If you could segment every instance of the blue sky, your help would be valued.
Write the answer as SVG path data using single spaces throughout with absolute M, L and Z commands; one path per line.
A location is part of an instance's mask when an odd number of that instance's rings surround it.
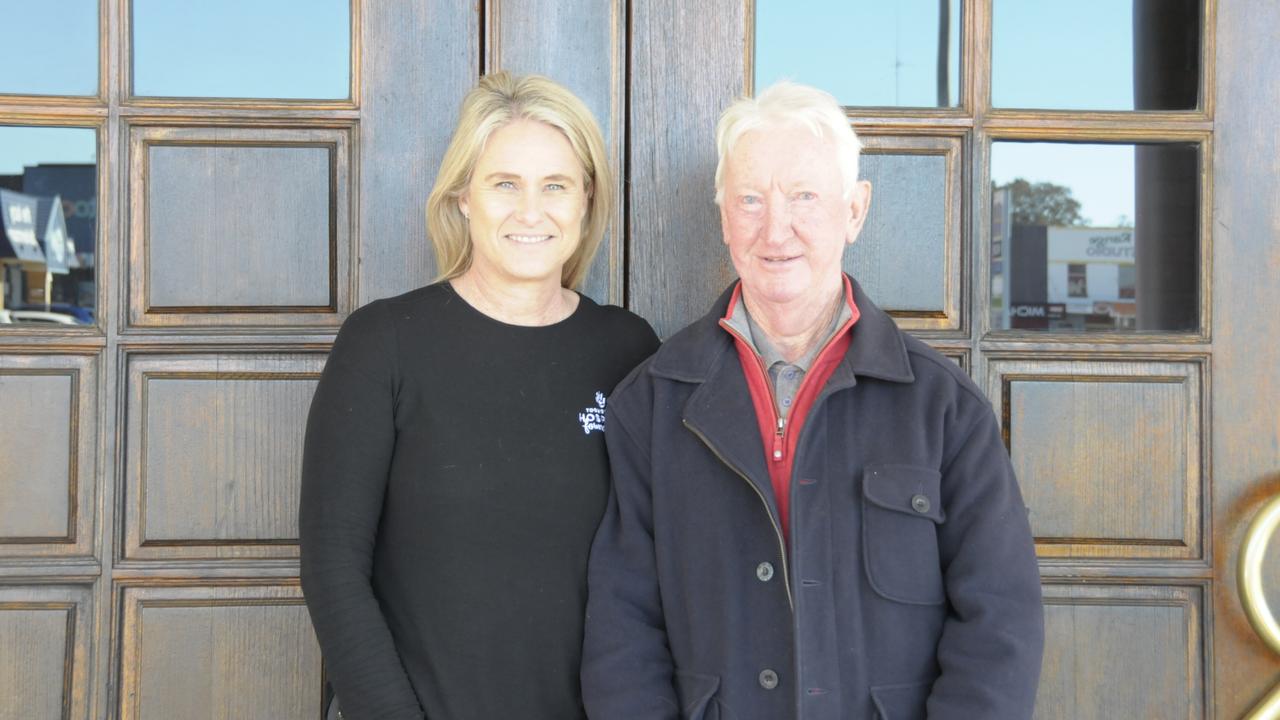
M 782 77 L 824 88 L 848 105 L 935 106 L 939 0 L 807 0 L 756 0 L 755 86 L 759 89 Z M 997 107 L 1124 110 L 1133 108 L 1132 3 L 1115 0 L 993 0 L 992 65 L 992 104 Z M 1019 176 L 1032 182 L 1046 181 L 1071 187 L 1085 217 L 1098 225 L 1112 224 L 1122 216 L 1134 218 L 1134 153 L 1131 145 L 1036 143 L 995 143 L 991 159 L 992 179 L 1000 185 Z M 950 0 L 952 72 L 959 64 L 960 0 Z M 952 103 L 959 97 L 954 73 L 950 80 Z
M 349 0 L 220 0 L 216 2 L 133 0 L 135 90 L 138 94 L 243 97 L 346 98 L 349 86 Z M 823 87 L 849 105 L 932 106 L 936 101 L 938 0 L 756 0 L 756 87 L 784 77 Z M 1023 0 L 993 0 L 993 105 L 1007 107 L 1050 107 L 1072 109 L 1126 109 L 1132 106 L 1132 4 L 1113 0 L 1074 0 L 1070 3 Z M 0 0 L 10 31 L 0 46 L 1 93 L 93 94 L 97 86 L 97 3 L 93 0 L 24 1 Z M 1121 214 L 1133 218 L 1133 150 L 1128 146 L 996 143 L 992 153 L 992 177 L 998 184 L 1017 177 L 1068 185 L 1083 204 L 1083 214 L 1098 224 L 1112 224 Z M 36 162 L 91 162 L 95 156 L 91 131 L 0 128 L 0 172 L 11 173 Z M 950 92 L 952 103 L 959 98 L 961 0 L 947 0 L 951 7 Z

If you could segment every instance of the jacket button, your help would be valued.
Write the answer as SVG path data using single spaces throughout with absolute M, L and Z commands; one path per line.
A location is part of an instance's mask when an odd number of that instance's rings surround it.
M 777 673 L 770 669 L 764 669 L 759 673 L 758 680 L 759 684 L 763 689 L 770 690 L 774 689 L 778 686 L 779 680 Z
M 911 500 L 911 505 L 913 509 L 919 513 L 924 514 L 929 512 L 931 508 L 931 504 L 928 498 L 921 494 L 915 494 Z
M 762 582 L 767 582 L 771 580 L 774 574 L 774 569 L 771 563 L 767 562 L 761 562 L 756 569 L 757 578 Z

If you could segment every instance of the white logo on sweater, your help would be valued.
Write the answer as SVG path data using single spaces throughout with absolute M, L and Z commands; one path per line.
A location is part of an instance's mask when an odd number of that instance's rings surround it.
M 594 429 L 603 432 L 605 428 L 606 413 L 605 408 L 607 400 L 606 396 L 598 390 L 595 394 L 596 407 L 586 407 L 583 411 L 578 414 L 578 421 L 581 423 L 584 433 L 589 435 Z

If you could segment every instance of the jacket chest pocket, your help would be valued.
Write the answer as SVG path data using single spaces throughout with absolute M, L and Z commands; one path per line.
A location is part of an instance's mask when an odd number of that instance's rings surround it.
M 871 465 L 864 470 L 862 488 L 863 549 L 865 567 L 870 585 L 880 595 L 892 601 L 914 604 L 941 604 L 946 602 L 937 541 L 937 525 L 945 521 L 940 494 L 940 472 L 931 468 L 901 465 Z

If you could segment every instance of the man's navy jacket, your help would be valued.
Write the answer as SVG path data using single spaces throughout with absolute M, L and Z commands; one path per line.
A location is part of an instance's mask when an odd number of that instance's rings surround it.
M 750 392 L 732 338 L 719 324 L 733 288 L 725 292 L 710 313 L 679 333 L 621 383 L 609 400 L 606 434 L 615 485 L 592 550 L 582 679 L 584 700 L 592 720 L 704 719 L 773 720 L 915 719 L 1020 720 L 1031 717 L 1043 650 L 1043 617 L 1038 569 L 1025 507 L 988 400 L 956 365 L 900 330 L 854 283 L 854 299 L 861 312 L 847 353 L 828 380 L 804 425 L 794 460 L 788 539 L 783 539 Z

